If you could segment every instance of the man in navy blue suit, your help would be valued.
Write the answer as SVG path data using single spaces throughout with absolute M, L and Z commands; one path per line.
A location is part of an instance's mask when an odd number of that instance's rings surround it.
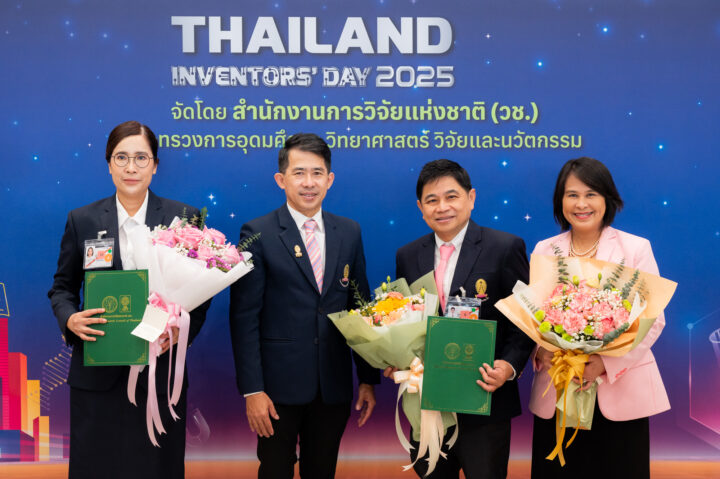
M 246 411 L 250 427 L 258 436 L 259 478 L 293 478 L 298 438 L 300 445 L 300 476 L 310 479 L 334 478 L 340 441 L 350 415 L 353 388 L 352 359 L 354 355 L 359 383 L 356 409 L 361 411 L 357 425 L 362 426 L 370 416 L 375 404 L 374 387 L 379 381 L 379 372 L 351 352 L 343 337 L 328 318 L 327 314 L 355 307 L 351 285 L 356 285 L 363 297 L 370 297 L 360 227 L 355 221 L 321 210 L 322 202 L 334 179 L 331 168 L 331 152 L 323 139 L 313 134 L 297 134 L 288 138 L 279 154 L 279 171 L 274 175 L 278 186 L 285 191 L 287 202 L 278 209 L 247 223 L 241 229 L 240 242 L 260 232 L 260 238 L 252 243 L 248 250 L 253 254 L 254 270 L 234 284 L 231 290 L 230 323 L 238 387 L 246 399 Z
M 420 172 L 416 189 L 418 206 L 424 219 L 433 232 L 399 248 L 396 257 L 396 277 L 403 277 L 412 282 L 429 272 L 434 271 L 443 310 L 448 297 L 461 294 L 461 286 L 469 296 L 481 293 L 487 294 L 489 299 L 481 308 L 481 318 L 497 321 L 497 333 L 494 362 L 479 369 L 477 385 L 492 393 L 491 414 L 487 416 L 458 414 L 459 438 L 448 452 L 447 459 L 440 459 L 434 471 L 427 477 L 433 479 L 458 479 L 461 468 L 468 479 L 506 478 L 510 444 L 510 420 L 521 413 L 516 377 L 523 368 L 535 345 L 491 304 L 510 295 L 517 280 L 528 282 L 529 267 L 523 240 L 517 236 L 478 225 L 470 219 L 476 196 L 467 171 L 455 162 L 445 159 L 428 162 Z M 427 462 L 421 459 L 415 465 L 416 472 L 422 478 L 427 470 Z M 388 375 L 393 371 L 389 367 L 384 374 Z

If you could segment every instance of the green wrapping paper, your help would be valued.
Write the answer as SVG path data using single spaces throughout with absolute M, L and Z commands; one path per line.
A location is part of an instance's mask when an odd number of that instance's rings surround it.
M 598 383 L 594 382 L 590 388 L 585 391 L 580 391 L 580 385 L 572 382 L 567 389 L 559 399 L 556 404 L 556 408 L 562 413 L 564 409 L 564 396 L 567 395 L 566 419 L 566 428 L 578 428 L 590 431 L 592 424 L 596 400 Z M 555 391 L 547 391 L 550 394 Z
M 358 314 L 352 314 L 346 310 L 327 315 L 346 339 L 348 345 L 373 367 L 381 369 L 392 367 L 402 370 L 408 369 L 414 357 L 424 359 L 425 342 L 428 316 L 436 315 L 438 310 L 437 289 L 432 271 L 409 285 L 403 277 L 387 284 L 387 290 L 399 292 L 405 297 L 417 294 L 424 288 L 426 292 L 425 299 L 425 310 L 414 318 L 404 318 L 389 325 L 371 326 Z M 420 420 L 420 395 L 406 392 L 402 397 L 403 410 L 413 429 L 413 440 L 419 440 Z M 445 430 L 456 423 L 451 413 L 443 412 L 442 417 Z M 382 288 L 376 288 L 375 295 L 382 294 Z

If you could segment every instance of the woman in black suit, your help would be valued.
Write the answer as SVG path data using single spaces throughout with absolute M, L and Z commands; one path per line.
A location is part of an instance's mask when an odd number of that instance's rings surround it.
M 48 294 L 58 323 L 66 342 L 74 348 L 67 382 L 70 387 L 70 454 L 69 475 L 70 479 L 89 478 L 184 478 L 185 423 L 187 381 L 183 387 L 183 394 L 175 410 L 180 416 L 180 420 L 173 421 L 167 406 L 166 387 L 168 368 L 168 354 L 158 357 L 156 376 L 158 396 L 163 424 L 168 434 L 157 437 L 161 447 L 154 447 L 149 440 L 145 420 L 147 369 L 139 376 L 136 397 L 139 406 L 132 406 L 127 397 L 128 366 L 99 366 L 87 367 L 83 365 L 83 344 L 105 334 L 94 326 L 106 322 L 102 317 L 103 309 L 83 309 L 80 294 L 85 272 L 86 241 L 102 237 L 113 242 L 112 257 L 106 257 L 105 269 L 135 269 L 132 257 L 128 252 L 127 232 L 139 223 L 153 227 L 159 224 L 168 225 L 175 216 L 199 214 L 197 210 L 179 202 L 158 197 L 148 189 L 158 166 L 158 142 L 153 132 L 146 126 L 132 120 L 116 126 L 109 135 L 106 150 L 106 160 L 116 191 L 112 196 L 73 210 L 69 214 L 61 244 L 54 284 Z M 205 318 L 208 302 L 191 312 L 190 341 L 196 336 Z M 166 334 L 161 336 L 164 354 L 169 346 Z

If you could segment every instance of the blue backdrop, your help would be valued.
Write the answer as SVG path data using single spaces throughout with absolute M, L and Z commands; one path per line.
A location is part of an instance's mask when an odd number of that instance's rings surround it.
M 718 362 L 708 336 L 720 326 L 719 306 L 714 291 L 720 279 L 719 162 L 720 4 L 712 0 L 532 1 L 351 1 L 173 2 L 100 2 L 80 1 L 34 2 L 15 0 L 0 5 L 1 108 L 0 113 L 0 203 L 5 212 L 0 233 L 0 280 L 7 292 L 10 350 L 28 354 L 28 377 L 42 380 L 43 412 L 50 415 L 53 435 L 67 433 L 67 390 L 52 386 L 42 370 L 64 348 L 45 294 L 51 284 L 67 211 L 114 193 L 103 155 L 108 132 L 118 123 L 133 118 L 149 125 L 170 144 L 198 140 L 180 135 L 222 135 L 239 141 L 256 134 L 273 141 L 279 132 L 313 131 L 324 136 L 370 137 L 370 147 L 335 147 L 332 157 L 336 180 L 324 204 L 327 210 L 356 219 L 363 228 L 369 276 L 373 284 L 394 273 L 395 249 L 428 231 L 415 205 L 416 174 L 424 162 L 445 156 L 466 166 L 477 192 L 474 221 L 522 236 L 528 246 L 559 231 L 552 219 L 551 197 L 557 172 L 566 160 L 583 155 L 598 158 L 611 169 L 626 206 L 614 224 L 621 229 L 650 239 L 662 274 L 680 284 L 666 312 L 667 326 L 654 348 L 674 409 L 651 420 L 653 457 L 717 457 L 720 435 Z M 278 148 L 273 145 L 241 148 L 204 145 L 163 148 L 152 188 L 158 194 L 209 209 L 209 223 L 236 239 L 242 223 L 281 205 L 285 197 L 273 181 Z M 191 430 L 194 457 L 253 455 L 254 441 L 244 420 L 244 404 L 235 389 L 227 320 L 227 292 L 215 298 L 204 328 L 190 351 L 191 405 L 208 425 Z M 300 53 L 281 53 L 266 46 L 257 53 L 232 53 L 229 40 L 221 42 L 221 53 L 210 53 L 210 16 L 220 16 L 222 29 L 230 30 L 231 16 L 242 17 L 243 52 L 250 46 L 253 30 L 263 45 L 272 42 L 274 31 L 257 32 L 258 17 L 273 17 L 281 46 L 290 49 L 288 17 L 317 17 L 317 41 L 336 47 L 349 17 L 362 17 L 373 52 L 379 50 L 377 17 L 388 17 L 399 30 L 403 16 L 416 28 L 407 53 L 379 54 L 352 47 L 348 53 L 313 54 L 300 41 Z M 434 106 L 485 106 L 485 119 L 466 119 L 466 110 L 442 109 L 451 118 L 400 119 L 358 118 L 269 120 L 232 118 L 235 105 L 280 106 L 352 106 L 379 113 L 384 100 L 391 106 L 427 106 L 429 98 Z M 401 454 L 392 434 L 391 417 L 394 385 L 380 387 L 381 407 L 365 431 L 348 430 L 342 454 Z M 218 67 L 259 67 L 271 84 L 282 67 L 317 69 L 309 86 L 236 85 L 224 86 Z M 440 54 L 418 53 L 420 17 L 442 17 L 451 28 L 450 45 Z M 322 67 L 369 69 L 366 86 L 324 86 Z M 216 67 L 207 86 L 173 85 L 172 67 L 199 68 Z M 194 28 L 195 53 L 183 53 L 182 28 L 172 24 L 172 17 L 198 16 L 205 25 Z M 174 118 L 172 107 L 226 107 L 226 119 Z M 529 455 L 529 423 L 526 415 L 515 423 L 513 456 Z M 577 146 L 541 147 L 532 143 L 542 135 L 569 135 Z M 503 106 L 523 106 L 529 114 L 503 120 Z M 429 44 L 443 44 L 447 33 L 431 27 Z M 371 146 L 376 135 L 393 136 L 380 147 Z M 498 141 L 462 146 L 469 137 Z M 380 67 L 401 73 L 385 81 Z M 424 77 L 435 87 L 424 87 L 411 80 Z M 363 31 L 355 30 L 350 43 L 359 44 Z M 526 406 L 529 375 L 522 378 Z

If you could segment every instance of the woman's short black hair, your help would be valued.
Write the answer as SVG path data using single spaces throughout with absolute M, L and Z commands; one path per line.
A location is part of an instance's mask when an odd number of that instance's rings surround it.
M 465 191 L 469 192 L 472 188 L 470 177 L 466 170 L 459 163 L 446 159 L 440 159 L 428 162 L 423 167 L 419 175 L 416 188 L 416 192 L 418 200 L 422 201 L 422 193 L 425 185 L 438 180 L 443 177 L 453 177 Z
M 289 151 L 294 148 L 303 151 L 313 153 L 323 158 L 326 169 L 328 173 L 331 171 L 331 151 L 327 144 L 322 138 L 315 134 L 309 133 L 297 133 L 288 138 L 284 143 L 284 147 L 279 151 L 278 162 L 278 171 L 284 174 L 289 164 Z
M 154 162 L 157 165 L 159 161 L 158 154 L 158 141 L 152 130 L 147 126 L 135 121 L 127 121 L 116 126 L 109 135 L 106 147 L 106 159 L 109 164 L 114 150 L 123 139 L 130 136 L 143 135 L 147 140 L 152 151 Z
M 559 172 L 553 197 L 554 220 L 560 225 L 563 231 L 570 229 L 570 224 L 563 214 L 563 200 L 567 179 L 572 174 L 594 191 L 602 195 L 605 200 L 606 207 L 602 225 L 604 227 L 611 225 L 617 212 L 621 210 L 624 204 L 618 192 L 610 172 L 603 163 L 595 159 L 587 157 L 581 157 L 567 161 Z

